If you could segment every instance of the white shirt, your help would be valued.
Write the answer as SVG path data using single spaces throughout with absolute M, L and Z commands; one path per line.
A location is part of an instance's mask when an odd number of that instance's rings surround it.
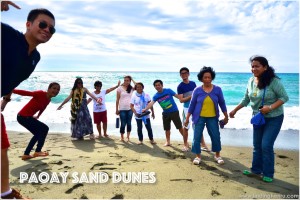
M 142 106 L 141 98 L 136 95 L 136 93 L 135 91 L 131 98 L 131 102 L 130 103 L 134 105 L 134 108 L 138 114 L 141 114 L 142 112 L 141 104 Z M 146 102 L 145 106 L 147 106 L 148 102 L 152 100 L 151 99 L 149 95 L 147 94 L 146 93 L 144 97 Z M 146 115 L 146 118 L 149 118 L 150 116 L 151 115 Z M 139 118 L 135 116 L 136 119 L 142 119 L 140 118 Z
M 97 95 L 94 91 L 92 94 L 98 99 L 100 98 L 102 102 L 100 103 L 102 104 L 98 104 L 93 98 L 93 112 L 102 112 L 106 111 L 105 99 L 106 91 L 107 90 L 103 90 L 98 94 Z

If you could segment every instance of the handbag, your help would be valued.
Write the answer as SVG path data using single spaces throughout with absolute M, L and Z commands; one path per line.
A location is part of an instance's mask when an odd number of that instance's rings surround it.
M 265 120 L 264 115 L 260 112 L 256 114 L 255 114 L 251 119 L 250 123 L 253 124 L 254 127 L 257 128 L 263 125 L 264 123 L 265 125 Z M 264 88 L 264 92 L 262 98 L 262 103 L 261 108 L 263 107 L 264 103 L 264 99 L 266 88 Z

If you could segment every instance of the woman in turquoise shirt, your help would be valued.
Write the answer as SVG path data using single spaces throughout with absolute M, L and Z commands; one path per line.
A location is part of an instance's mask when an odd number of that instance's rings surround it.
M 276 139 L 280 131 L 284 116 L 283 108 L 283 104 L 289 100 L 288 96 L 282 84 L 279 79 L 275 74 L 273 67 L 269 66 L 268 61 L 266 58 L 259 56 L 254 56 L 250 58 L 252 75 L 254 76 L 249 79 L 245 95 L 239 105 L 229 114 L 232 119 L 237 111 L 246 106 L 250 103 L 254 115 L 259 112 L 264 114 L 266 123 L 259 127 L 253 127 L 253 146 L 254 144 L 253 157 L 251 171 L 244 170 L 243 174 L 248 175 L 254 174 L 262 177 L 262 180 L 266 182 L 272 182 L 274 174 L 274 151 L 273 147 Z M 263 107 L 259 108 L 262 103 L 262 97 L 264 90 L 266 88 Z

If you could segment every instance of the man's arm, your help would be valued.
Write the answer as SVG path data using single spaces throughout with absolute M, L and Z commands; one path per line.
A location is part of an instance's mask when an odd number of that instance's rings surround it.
M 9 5 L 10 5 L 18 9 L 21 9 L 19 6 L 14 3 L 10 1 L 1 1 L 1 11 L 8 11 L 9 9 Z

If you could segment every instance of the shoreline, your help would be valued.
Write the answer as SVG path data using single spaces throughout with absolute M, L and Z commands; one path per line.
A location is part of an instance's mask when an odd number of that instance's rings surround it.
M 224 127 L 224 129 L 220 129 L 221 139 L 222 146 L 245 147 L 253 147 L 252 140 L 253 142 L 252 133 L 253 129 L 233 129 Z M 299 130 L 281 130 L 276 140 L 274 145 L 274 149 L 292 150 L 297 151 L 299 150 Z M 72 134 L 67 131 L 58 124 L 53 124 L 46 124 L 50 127 L 49 134 L 60 134 L 69 136 Z M 155 141 L 156 139 L 165 140 L 165 133 L 161 125 L 151 124 Z M 26 129 L 16 122 L 17 123 L 8 123 L 6 124 L 8 132 L 27 132 Z M 175 127 L 172 123 L 171 128 L 171 141 L 175 141 L 178 142 L 182 141 L 182 137 L 178 130 L 177 131 Z M 118 138 L 120 137 L 119 130 L 114 127 L 114 124 L 109 123 L 107 129 L 107 134 Z M 136 124 L 132 122 L 132 127 L 131 138 L 138 139 Z M 211 141 L 206 128 L 205 128 L 203 133 L 206 142 L 210 147 Z M 193 132 L 192 128 L 189 132 L 188 140 L 191 146 L 193 138 Z M 143 130 L 144 140 L 148 139 L 147 131 L 143 125 Z M 98 136 L 98 131 L 93 123 L 93 128 L 95 136 Z M 10 130 L 9 127 L 18 127 L 19 130 Z M 64 124 L 63 127 L 67 126 L 70 130 L 70 124 Z M 61 129 L 63 131 L 57 131 Z
M 58 199 L 88 198 L 93 199 L 109 199 L 113 198 L 126 199 L 177 199 L 242 198 L 282 198 L 288 195 L 299 195 L 299 151 L 275 149 L 275 178 L 272 184 L 266 183 L 256 178 L 250 178 L 242 174 L 242 170 L 250 168 L 252 157 L 252 148 L 243 147 L 223 146 L 221 155 L 225 161 L 225 165 L 218 165 L 213 159 L 213 153 L 202 152 L 202 163 L 198 166 L 191 164 L 195 154 L 188 152 L 181 152 L 182 142 L 173 141 L 172 147 L 163 147 L 164 140 L 156 139 L 157 145 L 151 145 L 146 137 L 143 145 L 137 145 L 138 140 L 133 137 L 129 143 L 120 142 L 118 137 L 113 136 L 109 139 L 76 141 L 71 141 L 68 134 L 50 133 L 47 137 L 43 150 L 49 150 L 50 156 L 46 157 L 40 157 L 24 161 L 20 158 L 31 136 L 30 132 L 15 132 L 9 131 L 8 135 L 10 139 L 11 146 L 8 153 L 10 161 L 10 178 L 11 186 L 20 190 L 25 197 L 43 199 L 47 198 Z M 91 173 L 102 172 L 108 174 L 110 180 L 105 183 L 73 183 L 70 176 L 65 183 L 20 183 L 20 172 L 33 173 L 39 174 L 44 172 L 50 174 L 64 172 L 75 173 Z M 144 173 L 155 172 L 156 183 L 112 183 L 113 172 L 118 173 Z

